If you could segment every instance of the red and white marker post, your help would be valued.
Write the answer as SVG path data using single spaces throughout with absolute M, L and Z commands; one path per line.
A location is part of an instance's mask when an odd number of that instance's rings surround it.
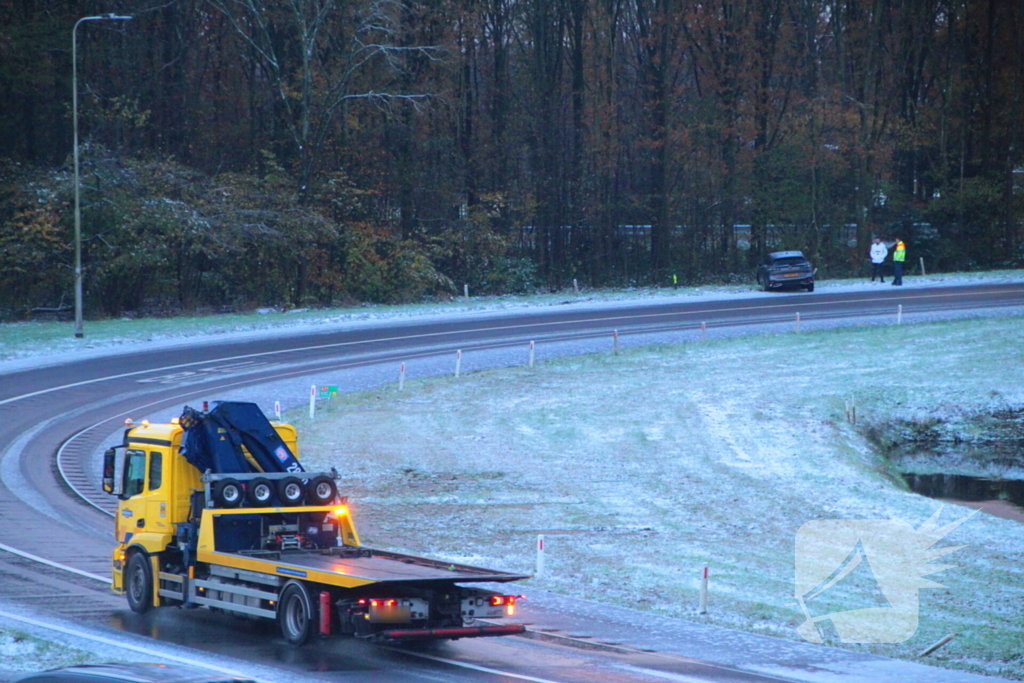
M 699 613 L 702 614 L 707 614 L 708 588 L 708 581 L 709 571 L 707 566 L 704 566 L 702 574 L 700 594 Z
M 544 552 L 545 538 L 543 534 L 537 536 L 537 551 L 536 570 L 535 575 L 539 576 L 544 572 Z

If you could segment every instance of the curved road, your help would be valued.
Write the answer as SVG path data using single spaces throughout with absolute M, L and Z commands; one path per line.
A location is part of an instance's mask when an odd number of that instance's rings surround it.
M 332 640 L 299 650 L 290 649 L 262 625 L 243 624 L 216 614 L 160 610 L 140 618 L 89 575 L 108 576 L 112 521 L 102 508 L 111 504 L 96 488 L 96 473 L 89 471 L 88 457 L 128 414 L 151 413 L 242 387 L 377 364 L 390 364 L 465 350 L 520 346 L 531 340 L 539 344 L 632 334 L 691 333 L 705 323 L 709 329 L 793 322 L 798 313 L 803 322 L 894 316 L 901 305 L 903 316 L 941 315 L 1024 306 L 1024 283 L 975 286 L 784 295 L 754 295 L 745 299 L 550 309 L 431 322 L 393 323 L 373 327 L 244 340 L 201 341 L 189 346 L 137 351 L 0 374 L 0 549 L 19 550 L 80 571 L 78 575 L 7 552 L 0 552 L 1 596 L 76 621 L 103 624 L 281 669 L 280 680 L 338 680 L 389 680 L 399 670 L 404 678 L 438 680 L 637 681 L 684 676 L 689 680 L 750 681 L 781 680 L 660 653 L 609 648 L 581 649 L 546 640 L 511 638 L 458 641 L 415 652 Z M 99 506 L 85 505 L 58 476 L 56 454 L 67 441 L 59 463 L 69 481 Z

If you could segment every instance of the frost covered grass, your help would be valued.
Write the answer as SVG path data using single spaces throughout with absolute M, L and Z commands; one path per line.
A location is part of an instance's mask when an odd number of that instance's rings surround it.
M 22 672 L 35 671 L 74 665 L 98 663 L 105 660 L 98 659 L 96 655 L 51 641 L 38 638 L 16 630 L 0 628 L 0 670 Z
M 448 301 L 407 305 L 365 305 L 348 308 L 275 310 L 266 308 L 254 313 L 162 318 L 131 318 L 85 321 L 85 339 L 74 339 L 74 322 L 38 322 L 0 323 L 0 361 L 93 350 L 125 347 L 142 343 L 186 341 L 200 335 L 221 335 L 294 331 L 298 329 L 323 330 L 338 326 L 429 317 L 469 315 L 531 307 L 614 304 L 629 301 L 651 301 L 693 298 L 711 299 L 756 296 L 751 284 L 670 288 L 583 289 L 578 294 L 571 290 L 554 293 L 517 296 L 454 298 Z M 980 282 L 1021 281 L 1022 271 L 1010 270 L 979 273 L 951 273 L 907 278 L 908 286 L 926 286 Z M 863 280 L 821 280 L 817 286 L 823 290 L 866 286 Z
M 546 572 L 526 584 L 564 594 L 791 639 L 804 617 L 794 598 L 794 541 L 802 524 L 817 519 L 903 519 L 917 529 L 941 507 L 941 524 L 971 513 L 968 508 L 927 499 L 910 492 L 894 469 L 874 452 L 865 433 L 888 420 L 942 419 L 943 415 L 1024 405 L 1024 320 L 1006 318 L 763 335 L 554 360 L 536 366 L 414 381 L 333 399 L 312 424 L 299 409 L 287 417 L 299 427 L 306 466 L 338 468 L 366 544 L 532 574 L 536 535 L 546 534 Z M 926 661 L 944 666 L 1024 679 L 1024 524 L 978 513 L 937 545 L 967 547 L 939 561 L 957 566 L 930 577 L 947 587 L 920 590 L 920 626 L 910 641 L 891 645 L 832 645 L 908 659 L 951 631 L 959 635 Z M 815 614 L 876 605 L 877 585 L 853 581 L 825 593 Z M 697 614 L 699 575 L 705 564 L 711 571 L 710 614 Z M 859 426 L 848 424 L 844 410 L 848 399 L 857 401 Z

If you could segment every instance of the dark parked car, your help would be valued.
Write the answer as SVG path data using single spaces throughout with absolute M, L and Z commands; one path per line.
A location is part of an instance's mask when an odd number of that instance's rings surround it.
M 52 670 L 34 673 L 18 679 L 14 683 L 256 683 L 250 679 L 239 678 L 200 668 L 175 664 L 111 663 L 107 664 L 70 666 Z
M 810 291 L 814 291 L 814 278 L 815 270 L 804 256 L 801 251 L 782 251 L 768 254 L 764 262 L 759 266 L 756 276 L 758 284 L 764 291 L 769 291 L 791 287 L 799 287 Z

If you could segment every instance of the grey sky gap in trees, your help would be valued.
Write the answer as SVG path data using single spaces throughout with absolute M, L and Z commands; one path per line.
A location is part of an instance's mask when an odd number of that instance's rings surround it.
M 417 106 L 433 95 L 429 93 L 395 92 L 387 84 L 405 69 L 405 57 L 413 52 L 431 61 L 439 61 L 444 53 L 439 46 L 406 44 L 410 30 L 403 24 L 408 11 L 407 3 L 382 0 L 339 2 L 332 0 L 207 0 L 210 4 L 225 16 L 236 33 L 250 49 L 253 58 L 265 72 L 286 115 L 286 123 L 295 147 L 300 194 L 304 196 L 315 169 L 319 151 L 330 133 L 341 105 L 349 100 L 366 99 L 387 110 L 400 101 Z

